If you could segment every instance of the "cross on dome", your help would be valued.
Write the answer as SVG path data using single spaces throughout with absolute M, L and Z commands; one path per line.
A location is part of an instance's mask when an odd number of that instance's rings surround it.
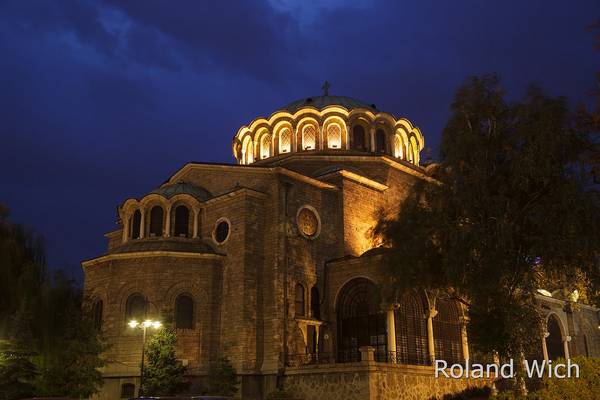
M 323 83 L 323 84 L 321 88 L 323 90 L 324 94 L 324 96 L 328 96 L 329 94 L 329 89 L 331 85 L 327 80 Z

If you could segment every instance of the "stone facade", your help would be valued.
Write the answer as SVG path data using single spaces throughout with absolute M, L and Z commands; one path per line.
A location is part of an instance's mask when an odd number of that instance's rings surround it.
M 387 281 L 382 251 L 370 232 L 381 215 L 394 215 L 416 181 L 432 181 L 418 159 L 424 144 L 420 131 L 409 122 L 348 98 L 325 96 L 297 102 L 241 128 L 234 138 L 232 148 L 238 165 L 188 163 L 157 189 L 138 199 L 126 199 L 119 208 L 119 228 L 108 234 L 108 253 L 82 263 L 85 275 L 85 291 L 95 311 L 98 326 L 111 345 L 105 357 L 110 361 L 103 371 L 106 384 L 98 399 L 120 398 L 124 384 L 134 384 L 137 392 L 142 345 L 141 330 L 129 327 L 130 319 L 172 321 L 178 335 L 178 357 L 188 366 L 191 379 L 203 379 L 217 357 L 228 357 L 240 375 L 242 399 L 261 399 L 281 383 L 304 399 L 339 397 L 345 399 L 422 399 L 486 382 L 433 379 L 431 361 L 439 354 L 463 362 L 469 358 L 462 306 L 447 301 L 446 308 L 435 309 L 421 293 L 396 305 L 383 306 L 372 295 Z M 600 355 L 597 311 L 584 305 L 572 310 L 565 301 L 542 297 L 549 315 L 557 315 L 562 339 L 572 354 Z M 374 360 L 360 361 L 359 347 L 374 346 Z M 142 297 L 145 307 L 134 306 L 133 297 Z

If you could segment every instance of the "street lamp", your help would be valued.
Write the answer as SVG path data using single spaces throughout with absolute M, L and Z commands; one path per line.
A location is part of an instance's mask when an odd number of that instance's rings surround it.
M 143 393 L 144 365 L 145 353 L 146 336 L 146 332 L 148 328 L 159 329 L 162 325 L 160 321 L 156 320 L 150 320 L 148 319 L 141 322 L 135 321 L 137 320 L 132 320 L 128 323 L 129 327 L 133 329 L 137 328 L 142 329 L 143 333 L 142 350 L 141 362 L 140 379 L 140 387 L 138 393 L 138 397 L 142 397 Z

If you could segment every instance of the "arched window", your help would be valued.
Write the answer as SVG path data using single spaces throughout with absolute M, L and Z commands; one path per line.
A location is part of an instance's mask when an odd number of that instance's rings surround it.
M 557 317 L 553 314 L 548 318 L 547 327 L 547 331 L 548 335 L 546 338 L 546 343 L 548 354 L 549 359 L 554 360 L 565 357 L 564 348 L 562 340 L 562 332 L 560 323 Z
M 398 158 L 402 158 L 403 156 L 402 140 L 400 136 L 396 134 L 394 137 L 394 157 Z
M 164 212 L 161 206 L 155 206 L 151 209 L 150 218 L 150 236 L 163 236 L 163 218 Z
M 292 136 L 291 132 L 289 128 L 282 128 L 279 134 L 279 152 L 282 153 L 287 153 L 291 152 L 291 146 Z
M 385 132 L 381 129 L 377 129 L 375 137 L 375 142 L 376 152 L 381 153 L 385 153 L 386 151 L 386 141 Z
M 387 343 L 385 314 L 380 312 L 375 284 L 364 278 L 356 278 L 345 284 L 340 293 L 337 307 L 338 327 L 338 362 L 355 362 L 360 361 L 359 347 L 364 346 L 371 346 L 376 348 L 375 358 L 379 361 L 385 361 L 387 357 Z
M 336 123 L 330 123 L 327 127 L 327 138 L 328 148 L 333 149 L 340 149 L 341 147 L 342 139 L 341 135 L 342 133 L 340 125 Z
M 192 298 L 188 295 L 182 294 L 177 297 L 175 306 L 176 316 L 176 328 L 181 329 L 193 329 L 194 315 L 193 311 L 194 309 L 194 303 Z
M 271 148 L 271 136 L 267 134 L 264 134 L 261 138 L 260 145 L 260 149 L 261 159 L 267 158 L 270 157 L 271 153 L 270 146 Z
M 362 125 L 355 125 L 353 129 L 353 148 L 359 150 L 364 150 L 366 149 L 365 142 L 365 131 Z
M 136 239 L 140 238 L 141 226 L 141 214 L 140 210 L 136 210 L 133 214 L 132 218 L 131 227 L 131 237 L 132 239 Z
M 410 143 L 412 151 L 411 158 L 413 163 L 417 165 L 419 164 L 419 150 L 418 144 L 414 136 L 410 136 Z
M 126 321 L 136 320 L 138 322 L 143 320 L 146 318 L 147 304 L 145 297 L 142 294 L 136 293 L 129 296 L 126 303 Z
M 302 131 L 302 144 L 303 150 L 312 150 L 316 149 L 316 140 L 317 134 L 314 125 L 310 124 L 304 127 Z
M 254 158 L 252 140 L 248 135 L 244 139 L 242 147 L 242 151 L 243 161 L 244 164 L 251 164 L 254 160 Z
M 125 383 L 121 385 L 121 396 L 119 396 L 123 399 L 129 399 L 135 397 L 135 385 L 132 383 Z
M 311 288 L 311 316 L 316 319 L 320 319 L 320 305 L 319 292 L 316 286 L 315 286 Z
M 305 297 L 304 288 L 301 284 L 297 284 L 296 286 L 295 293 L 295 315 L 301 317 L 305 316 Z
M 426 321 L 422 301 L 414 294 L 407 294 L 403 296 L 398 308 L 394 311 L 397 348 L 397 359 L 400 364 L 425 365 L 429 364 L 428 355 L 428 345 Z
M 174 235 L 177 237 L 185 237 L 189 236 L 189 209 L 185 206 L 181 205 L 175 208 L 175 226 Z
M 458 306 L 454 300 L 442 298 L 438 298 L 436 302 L 437 315 L 433 319 L 433 332 L 435 347 L 435 357 L 439 360 L 444 360 L 449 364 L 459 363 L 463 361 L 462 346 L 461 329 Z
M 93 303 L 92 308 L 92 315 L 94 328 L 98 331 L 100 331 L 102 327 L 103 317 L 103 301 L 101 300 L 97 300 Z

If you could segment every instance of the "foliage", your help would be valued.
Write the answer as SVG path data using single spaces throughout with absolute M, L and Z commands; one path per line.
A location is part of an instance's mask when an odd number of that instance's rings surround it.
M 7 398 L 19 398 L 24 395 L 49 396 L 87 397 L 97 392 L 102 381 L 97 368 L 103 365 L 100 354 L 105 347 L 98 334 L 92 327 L 87 311 L 83 307 L 82 291 L 62 274 L 58 272 L 52 280 L 47 275 L 42 240 L 24 228 L 9 221 L 7 208 L 0 206 L 0 300 L 0 336 L 8 339 L 4 344 L 0 355 L 5 361 L 0 368 L 0 392 Z
M 164 328 L 152 336 L 147 343 L 145 351 L 145 356 L 147 361 L 144 367 L 143 376 L 144 377 L 142 391 L 145 394 L 156 396 L 163 396 L 174 395 L 186 389 L 189 384 L 184 377 L 187 369 L 176 357 L 176 346 L 177 338 L 175 332 L 169 328 Z
M 576 357 L 571 359 L 572 363 L 578 364 L 580 368 L 580 378 L 560 379 L 555 377 L 551 378 L 546 377 L 543 379 L 544 389 L 531 394 L 530 398 L 537 400 L 592 400 L 597 399 L 600 392 L 600 359 L 594 358 Z M 554 363 L 566 363 L 566 360 L 558 360 Z
M 479 400 L 488 399 L 491 393 L 491 389 L 488 387 L 467 387 L 467 388 L 458 393 L 448 394 L 444 395 L 440 400 Z M 439 398 L 435 397 L 430 400 L 436 400 Z
M 590 147 L 590 133 L 577 128 L 564 98 L 548 98 L 537 88 L 531 88 L 522 101 L 512 104 L 505 102 L 498 78 L 492 76 L 470 79 L 457 93 L 452 106 L 452 114 L 443 132 L 440 164 L 431 170 L 438 183 L 427 182 L 416 184 L 395 218 L 382 220 L 375 231 L 386 245 L 396 250 L 390 254 L 389 264 L 394 277 L 387 294 L 392 300 L 413 287 L 426 289 L 433 298 L 445 292 L 469 304 L 469 340 L 474 350 L 487 354 L 497 351 L 501 358 L 519 358 L 528 348 L 539 348 L 540 317 L 535 296 L 538 288 L 555 289 L 544 285 L 558 281 L 570 291 L 578 287 L 583 301 L 592 298 L 597 288 L 591 284 L 599 282 L 597 262 L 600 253 L 600 209 L 598 198 L 589 189 L 590 177 L 585 167 L 585 153 Z
M 238 391 L 237 384 L 238 386 L 237 372 L 228 359 L 223 357 L 218 359 L 216 363 L 210 368 L 208 379 L 208 391 L 210 395 L 232 396 Z

